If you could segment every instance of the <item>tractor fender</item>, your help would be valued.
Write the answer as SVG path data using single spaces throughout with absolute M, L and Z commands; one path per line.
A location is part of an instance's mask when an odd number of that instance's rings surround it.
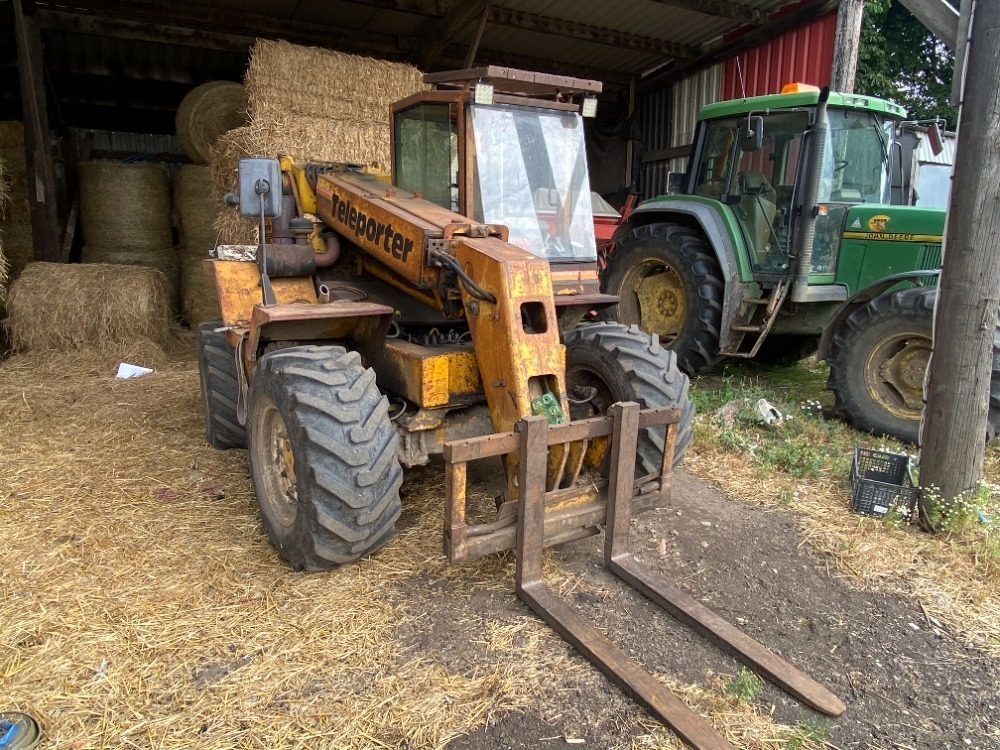
M 748 284 L 741 279 L 737 257 L 737 241 L 742 242 L 742 237 L 737 238 L 729 231 L 721 213 L 721 205 L 706 204 L 680 198 L 663 197 L 650 200 L 640 204 L 620 225 L 613 236 L 613 243 L 627 236 L 636 228 L 654 223 L 671 221 L 686 224 L 701 230 L 712 247 L 717 258 L 725 285 L 720 333 L 720 340 L 725 341 L 730 335 L 731 327 L 742 302 L 748 293 Z
M 647 201 L 639 205 L 619 226 L 613 235 L 612 242 L 616 243 L 637 228 L 648 224 L 666 221 L 675 221 L 698 226 L 711 244 L 714 250 L 728 287 L 728 282 L 739 278 L 739 268 L 737 264 L 737 250 L 734 238 L 729 231 L 717 207 L 694 202 L 679 198 L 666 197 Z
M 821 336 L 817 356 L 822 362 L 827 358 L 834 332 L 854 311 L 867 304 L 901 282 L 909 282 L 914 286 L 922 285 L 925 281 L 938 278 L 940 269 L 910 271 L 888 276 L 862 289 L 840 305 L 834 313 L 825 327 Z

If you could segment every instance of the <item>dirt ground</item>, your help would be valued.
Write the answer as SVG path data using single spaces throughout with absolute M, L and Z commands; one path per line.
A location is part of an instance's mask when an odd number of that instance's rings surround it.
M 710 484 L 683 472 L 678 475 L 671 508 L 646 513 L 634 522 L 643 545 L 639 557 L 720 614 L 831 688 L 849 705 L 847 713 L 829 724 L 825 740 L 834 748 L 974 748 L 982 750 L 1000 748 L 1000 682 L 996 661 L 931 626 L 917 606 L 894 597 L 859 589 L 808 551 L 790 513 L 755 509 L 726 497 Z M 567 545 L 556 554 L 561 566 L 581 576 L 581 589 L 572 598 L 575 605 L 653 671 L 694 683 L 704 681 L 707 670 L 732 676 L 738 664 L 600 568 L 600 536 Z M 578 679 L 554 679 L 546 697 L 531 711 L 506 717 L 449 745 L 456 750 L 493 750 L 565 746 L 567 737 L 585 739 L 587 746 L 606 748 L 630 747 L 631 738 L 645 731 L 644 712 L 601 677 L 589 673 Z M 780 723 L 820 723 L 824 718 L 770 685 L 755 700 Z M 457 633 L 447 608 L 430 617 L 429 631 L 410 638 L 447 649 L 451 658 L 461 658 L 470 634 Z M 470 603 L 492 610 L 502 619 L 525 609 L 513 596 L 473 594 Z

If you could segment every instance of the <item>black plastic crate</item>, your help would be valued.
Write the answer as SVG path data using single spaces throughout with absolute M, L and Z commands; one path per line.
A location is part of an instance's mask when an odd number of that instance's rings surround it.
M 914 487 L 910 471 L 910 460 L 908 455 L 863 448 L 856 448 L 850 477 L 852 491 L 851 508 L 858 513 L 875 516 L 885 516 L 892 507 L 904 508 L 912 519 L 919 497 L 919 488 Z

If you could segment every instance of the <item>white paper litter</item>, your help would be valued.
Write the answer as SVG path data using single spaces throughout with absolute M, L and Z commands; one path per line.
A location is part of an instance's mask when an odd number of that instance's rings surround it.
M 129 379 L 152 373 L 152 369 L 123 362 L 121 362 L 115 377 L 119 379 Z

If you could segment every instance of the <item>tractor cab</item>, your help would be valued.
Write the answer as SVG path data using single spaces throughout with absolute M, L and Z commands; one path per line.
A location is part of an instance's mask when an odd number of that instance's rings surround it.
M 688 176 L 688 193 L 717 200 L 729 206 L 745 241 L 750 269 L 755 277 L 784 276 L 792 272 L 795 233 L 799 226 L 806 179 L 817 179 L 815 231 L 809 274 L 833 274 L 836 270 L 841 233 L 846 213 L 852 205 L 889 203 L 893 134 L 896 122 L 904 117 L 903 111 L 889 102 L 843 94 L 831 94 L 827 108 L 825 129 L 816 129 L 818 89 L 794 85 L 794 89 L 775 96 L 765 96 L 711 105 L 703 108 Z M 809 142 L 818 135 L 822 140 L 821 150 Z M 819 164 L 809 164 L 812 155 L 819 154 Z
M 492 67 L 428 75 L 425 79 L 435 87 L 402 100 L 393 107 L 393 181 L 402 190 L 421 193 L 427 200 L 485 224 L 504 224 L 509 231 L 509 242 L 551 262 L 597 262 L 592 199 L 584 141 L 583 117 L 595 115 L 600 82 Z

